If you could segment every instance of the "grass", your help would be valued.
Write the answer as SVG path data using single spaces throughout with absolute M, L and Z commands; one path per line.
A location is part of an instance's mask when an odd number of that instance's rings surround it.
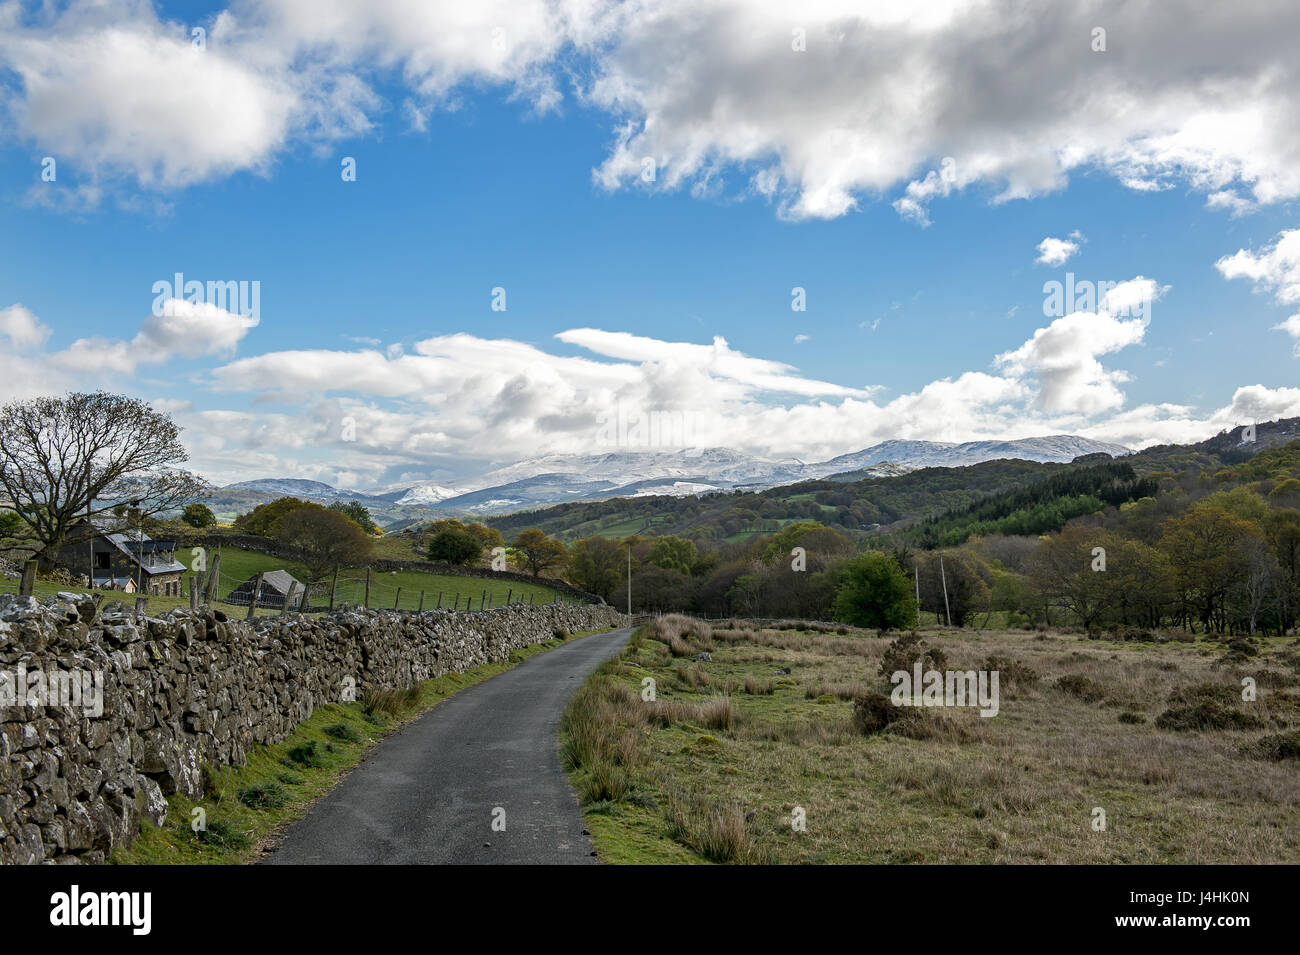
M 537 653 L 559 646 L 567 640 L 555 638 L 514 651 L 507 660 L 476 667 L 463 673 L 450 673 L 385 697 L 319 707 L 282 742 L 253 747 L 244 767 L 204 768 L 207 794 L 196 802 L 176 793 L 168 798 L 168 820 L 159 829 L 144 821 L 139 838 L 130 848 L 116 850 L 108 860 L 112 865 L 237 864 L 253 861 L 277 831 L 304 816 L 314 800 L 325 794 L 362 758 L 368 748 L 455 693 L 506 670 Z M 195 832 L 192 823 L 200 809 L 207 829 Z M 566 639 L 589 635 L 585 632 Z
M 420 604 L 420 592 L 425 591 L 424 609 L 436 608 L 441 594 L 443 608 L 478 609 L 486 602 L 491 607 L 502 607 L 508 598 L 513 602 L 547 603 L 556 599 L 557 592 L 548 586 L 509 580 L 407 571 L 395 573 L 372 572 L 370 608 L 417 610 Z M 256 573 L 284 569 L 301 581 L 307 576 L 301 565 L 255 551 L 223 546 L 221 550 L 221 598 Z M 364 567 L 340 571 L 336 603 L 362 604 L 365 594 L 365 571 Z M 189 598 L 149 595 L 148 611 L 155 613 L 189 606 Z M 35 588 L 37 597 L 49 597 L 61 591 L 83 591 L 84 589 L 50 580 L 38 579 Z M 314 605 L 327 604 L 331 580 L 326 580 L 313 591 Z M 130 607 L 134 606 L 135 595 L 104 591 L 105 600 L 121 599 Z M 225 605 L 216 604 L 232 616 L 243 619 L 247 607 Z M 257 608 L 257 616 L 279 614 L 277 608 Z M 177 557 L 188 566 L 194 559 L 183 549 Z M 191 574 L 186 573 L 182 582 L 187 593 Z M 560 594 L 561 601 L 574 599 Z M 13 581 L 13 593 L 18 583 Z
M 1092 639 L 1065 633 L 926 631 L 924 645 L 941 651 L 951 669 L 997 668 L 1001 676 L 999 715 L 984 719 L 972 708 L 896 708 L 887 702 L 890 685 L 879 669 L 892 641 L 869 635 L 762 629 L 734 623 L 718 630 L 664 618 L 637 632 L 622 655 L 604 666 L 576 693 L 562 724 L 562 748 L 600 858 L 610 863 L 1069 863 L 1100 864 L 1300 862 L 1300 658 L 1293 637 L 1259 640 L 1260 653 L 1245 662 L 1226 662 L 1227 642 L 1216 638 L 1164 643 Z M 711 663 L 674 656 L 675 640 L 696 653 L 708 647 Z M 730 718 L 710 723 L 707 712 L 725 698 Z M 1242 677 L 1258 681 L 1257 698 L 1243 701 Z M 1106 830 L 1092 830 L 1092 809 L 1106 810 Z

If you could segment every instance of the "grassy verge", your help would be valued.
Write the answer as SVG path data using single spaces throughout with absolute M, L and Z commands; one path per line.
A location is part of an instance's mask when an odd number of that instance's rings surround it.
M 274 832 L 303 817 L 314 801 L 330 790 L 363 756 L 370 747 L 458 691 L 504 671 L 534 655 L 580 637 L 604 631 L 586 631 L 561 639 L 552 639 L 514 651 L 508 659 L 432 679 L 408 691 L 377 694 L 357 703 L 320 706 L 281 743 L 254 747 L 244 767 L 204 768 L 206 795 L 196 802 L 176 793 L 169 797 L 167 820 L 160 829 L 144 821 L 139 839 L 128 849 L 116 850 L 108 861 L 113 864 L 237 864 L 252 861 Z M 194 831 L 195 810 L 202 810 L 207 828 Z
M 1228 642 L 1128 643 L 1052 633 L 925 633 L 922 647 L 943 653 L 942 670 L 997 669 L 1001 675 L 999 715 L 982 719 L 974 708 L 870 706 L 891 688 L 881 664 L 892 672 L 910 647 L 873 636 L 723 628 L 666 618 L 640 630 L 620 657 L 602 667 L 576 694 L 562 724 L 562 750 L 598 852 L 606 862 L 951 863 L 1259 863 L 1300 861 L 1300 645 L 1292 638 L 1259 639 L 1250 659 L 1233 658 Z M 1257 682 L 1256 699 L 1242 700 L 1242 678 Z

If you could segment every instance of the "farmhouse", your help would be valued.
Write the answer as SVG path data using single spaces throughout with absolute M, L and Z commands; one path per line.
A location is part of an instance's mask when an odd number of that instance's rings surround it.
M 263 573 L 261 589 L 256 606 L 268 608 L 284 608 L 287 599 L 291 609 L 299 606 L 305 592 L 304 585 L 283 569 Z M 248 606 L 258 579 L 255 575 L 242 583 L 225 598 L 228 603 Z
M 56 563 L 78 577 L 89 575 L 93 587 L 156 595 L 181 596 L 181 579 L 187 567 L 175 559 L 176 543 L 171 541 L 155 541 L 141 531 L 120 528 L 120 522 L 100 519 L 82 520 L 72 527 L 69 536 L 78 540 L 61 548 Z

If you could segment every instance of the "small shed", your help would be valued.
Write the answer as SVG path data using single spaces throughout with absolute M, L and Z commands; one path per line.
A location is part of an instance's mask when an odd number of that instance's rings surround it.
M 263 574 L 261 592 L 257 599 L 257 607 L 283 609 L 288 599 L 290 609 L 300 607 L 305 591 L 304 585 L 285 570 L 278 569 Z M 242 583 L 225 598 L 228 603 L 247 606 L 252 599 L 258 576 L 254 575 Z

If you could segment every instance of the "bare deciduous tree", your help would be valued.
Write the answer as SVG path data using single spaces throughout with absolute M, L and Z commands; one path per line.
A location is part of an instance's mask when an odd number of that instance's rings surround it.
M 178 508 L 202 495 L 209 487 L 200 477 L 174 467 L 189 457 L 179 438 L 179 428 L 167 414 L 157 412 L 141 400 L 104 392 L 79 393 L 14 402 L 0 408 L 0 486 L 7 500 L 0 501 L 0 511 L 13 513 L 21 520 L 42 564 L 51 564 L 62 547 L 85 540 L 90 534 L 72 530 L 81 519 L 110 515 L 116 505 L 127 501 L 139 519 Z

